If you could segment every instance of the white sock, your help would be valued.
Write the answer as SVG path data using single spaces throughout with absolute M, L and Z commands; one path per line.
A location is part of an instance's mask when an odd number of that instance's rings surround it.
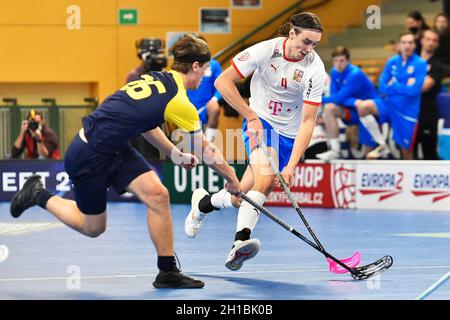
M 252 232 L 255 226 L 258 220 L 260 214 L 259 211 L 246 201 L 243 201 L 239 209 L 238 216 L 236 232 L 238 232 L 245 228 L 249 228 Z M 266 200 L 266 196 L 262 193 L 254 190 L 250 190 L 246 195 L 256 203 L 262 206 Z
M 364 126 L 367 129 L 374 139 L 379 145 L 383 145 L 387 144 L 383 137 L 378 124 L 374 116 L 372 115 L 367 115 L 363 117 L 360 117 L 361 122 Z
M 206 127 L 205 134 L 206 138 L 208 141 L 213 142 L 218 134 L 219 129 L 212 128 L 208 127 Z
M 331 138 L 329 141 L 330 146 L 331 150 L 336 151 L 338 153 L 339 153 L 341 148 L 340 147 L 340 143 L 339 138 Z
M 211 203 L 214 207 L 219 208 L 229 208 L 233 207 L 231 200 L 231 194 L 224 189 L 223 189 L 216 193 L 211 196 Z

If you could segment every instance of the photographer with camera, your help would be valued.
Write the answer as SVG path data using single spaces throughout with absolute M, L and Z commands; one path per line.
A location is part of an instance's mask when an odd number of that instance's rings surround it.
M 45 123 L 42 113 L 31 110 L 28 115 L 26 120 L 22 121 L 21 130 L 11 150 L 11 158 L 18 158 L 26 148 L 25 159 L 59 159 L 58 140 L 57 134 Z
M 146 74 L 151 71 L 162 71 L 167 65 L 167 59 L 164 53 L 164 49 L 163 40 L 156 38 L 142 38 L 144 39 L 137 40 L 135 44 L 138 58 L 142 61 L 140 65 L 129 73 L 126 80 L 127 83 L 131 81 L 138 80 L 142 74 Z

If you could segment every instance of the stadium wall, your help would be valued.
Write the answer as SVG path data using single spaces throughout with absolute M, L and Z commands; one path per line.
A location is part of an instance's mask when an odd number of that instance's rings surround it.
M 122 85 L 128 72 L 139 63 L 135 53 L 134 41 L 142 37 L 160 37 L 166 40 L 166 31 L 199 31 L 199 23 L 200 7 L 227 8 L 231 6 L 231 0 L 215 0 L 207 1 L 197 0 L 185 1 L 181 0 L 171 1 L 166 10 L 159 0 L 98 0 L 94 1 L 84 0 L 71 1 L 67 0 L 47 0 L 37 1 L 27 0 L 25 1 L 3 1 L 0 13 L 0 30 L 2 59 L 0 59 L 0 86 L 6 84 L 11 89 L 14 83 L 67 83 L 76 83 L 77 89 L 80 83 L 86 83 L 90 85 L 89 93 L 101 100 Z M 231 8 L 231 32 L 224 34 L 211 34 L 206 36 L 213 53 L 246 34 L 259 25 L 294 2 L 294 0 L 280 0 L 274 1 L 264 0 L 261 9 L 239 9 Z M 341 30 L 347 25 L 359 24 L 362 18 L 361 14 L 372 1 L 363 0 L 356 2 L 348 0 L 331 1 L 313 11 L 320 15 L 327 32 Z M 138 8 L 138 24 L 134 26 L 118 26 L 118 12 L 119 8 Z M 80 29 L 69 30 L 66 23 L 70 14 L 66 11 L 71 4 L 80 7 Z M 63 93 L 56 90 L 53 95 L 59 100 L 64 98 Z M 271 34 L 280 23 L 272 28 L 268 28 L 267 35 Z M 41 96 L 36 93 L 36 102 L 40 103 Z

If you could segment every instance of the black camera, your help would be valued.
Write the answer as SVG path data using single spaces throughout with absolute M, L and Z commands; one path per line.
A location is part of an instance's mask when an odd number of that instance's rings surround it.
M 135 42 L 138 57 L 144 62 L 145 66 L 144 74 L 150 71 L 160 71 L 167 66 L 167 59 L 164 53 L 164 43 L 162 39 L 156 38 L 144 38 L 139 40 Z
M 30 121 L 29 119 L 28 125 L 28 129 L 34 132 L 39 128 L 39 123 L 33 119 L 31 119 Z

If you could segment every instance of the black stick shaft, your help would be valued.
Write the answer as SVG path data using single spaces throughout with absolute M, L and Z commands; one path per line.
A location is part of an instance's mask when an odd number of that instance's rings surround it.
M 310 226 L 303 214 L 301 210 L 293 196 L 290 190 L 280 172 L 273 158 L 272 157 L 270 152 L 262 139 L 261 142 L 261 146 L 268 159 L 273 170 L 277 178 L 280 182 L 291 203 L 294 207 L 301 219 L 311 235 L 318 246 L 324 251 L 326 250 L 324 248 Z
M 347 270 L 351 273 L 355 275 L 355 271 L 339 260 L 320 247 L 305 237 L 296 230 L 291 226 L 286 223 L 270 211 L 256 203 L 244 193 L 241 193 L 240 196 L 241 197 L 250 204 L 268 217 L 299 238 L 315 249 L 334 261 Z

